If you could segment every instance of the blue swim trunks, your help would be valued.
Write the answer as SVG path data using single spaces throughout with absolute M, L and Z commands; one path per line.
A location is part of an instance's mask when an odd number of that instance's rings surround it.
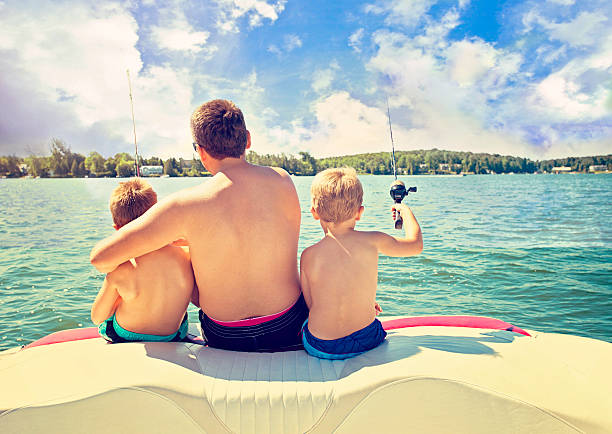
M 178 342 L 183 340 L 187 334 L 188 328 L 187 313 L 184 317 L 178 331 L 170 335 L 163 336 L 137 333 L 127 330 L 120 326 L 115 317 L 115 313 L 109 318 L 101 323 L 98 327 L 99 334 L 106 340 L 114 343 L 137 342 L 147 341 L 148 342 Z
M 342 338 L 331 340 L 326 340 L 320 339 L 311 334 L 307 327 L 308 320 L 304 323 L 302 333 L 302 339 L 305 350 L 311 355 L 319 358 L 336 360 L 339 359 L 344 359 L 356 356 L 374 348 L 381 344 L 384 340 L 387 334 L 383 328 L 381 322 L 376 318 L 371 324 L 349 335 Z

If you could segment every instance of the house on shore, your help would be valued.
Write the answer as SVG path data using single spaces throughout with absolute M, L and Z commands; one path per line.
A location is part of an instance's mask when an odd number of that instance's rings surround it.
M 590 165 L 589 168 L 589 172 L 593 173 L 602 172 L 607 172 L 607 165 Z
M 551 170 L 552 173 L 556 174 L 565 173 L 569 173 L 572 171 L 571 167 L 565 166 L 562 166 L 558 167 L 553 167 Z
M 161 176 L 163 173 L 163 166 L 142 166 L 141 165 L 140 170 L 142 176 Z

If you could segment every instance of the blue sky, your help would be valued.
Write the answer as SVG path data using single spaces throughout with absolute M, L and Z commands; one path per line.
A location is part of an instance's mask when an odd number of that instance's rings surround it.
M 293 154 L 303 150 L 321 156 L 386 151 L 390 147 L 386 116 L 386 100 L 388 96 L 397 149 L 443 149 L 506 154 L 542 158 L 612 153 L 612 1 L 536 0 L 519 1 L 473 0 L 295 1 L 288 0 L 142 1 L 115 2 L 0 0 L 0 99 L 3 109 L 0 118 L 0 154 L 46 153 L 50 138 L 59 137 L 80 153 L 97 150 L 106 156 L 132 149 L 133 141 L 125 70 L 131 71 L 139 146 L 144 155 L 191 157 L 189 115 L 199 104 L 214 98 L 232 99 L 243 109 L 256 152 Z

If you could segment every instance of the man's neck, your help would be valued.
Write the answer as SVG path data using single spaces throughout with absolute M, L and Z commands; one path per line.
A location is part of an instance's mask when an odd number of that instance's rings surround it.
M 238 158 L 234 158 L 228 157 L 221 160 L 216 160 L 209 165 L 213 167 L 206 167 L 213 175 L 221 172 L 225 172 L 230 171 L 237 168 L 241 168 L 249 166 L 249 164 L 243 156 Z

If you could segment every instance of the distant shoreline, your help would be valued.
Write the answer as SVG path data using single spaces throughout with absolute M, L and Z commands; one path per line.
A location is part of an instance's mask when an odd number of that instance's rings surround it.
M 466 177 L 464 176 L 486 175 L 497 176 L 502 175 L 506 176 L 517 175 L 557 175 L 561 176 L 568 175 L 599 175 L 612 174 L 612 171 L 603 171 L 599 172 L 576 172 L 554 173 L 546 172 L 524 173 L 499 173 L 477 174 L 472 173 L 468 174 L 415 174 L 411 175 L 407 174 L 398 174 L 398 177 L 420 177 L 424 176 L 433 177 Z M 113 177 L 105 176 L 101 177 L 83 176 L 64 176 L 34 177 L 30 175 L 16 177 L 0 176 L 0 179 L 128 179 L 134 176 L 120 177 L 119 176 Z M 193 176 L 189 175 L 177 176 L 142 176 L 140 177 L 148 179 L 187 178 L 207 178 L 213 176 L 210 174 Z M 360 173 L 359 176 L 392 176 L 392 174 L 378 174 Z M 302 177 L 315 175 L 291 174 L 291 176 Z
M 505 155 L 432 149 L 428 150 L 396 151 L 394 162 L 390 152 L 367 153 L 334 157 L 316 158 L 303 150 L 296 155 L 278 154 L 259 154 L 250 150 L 246 155 L 247 161 L 255 165 L 280 167 L 292 175 L 314 175 L 322 170 L 333 167 L 354 167 L 358 174 L 387 175 L 440 175 L 455 176 L 479 174 L 560 173 L 612 173 L 612 154 L 584 157 L 571 157 L 539 161 Z M 87 156 L 72 152 L 69 146 L 57 138 L 50 143 L 50 155 L 25 157 L 7 156 L 0 157 L 0 177 L 17 178 L 21 177 L 68 178 L 130 177 L 136 175 L 136 162 L 134 156 L 128 153 L 119 153 L 107 158 L 94 151 Z M 194 177 L 211 176 L 194 154 L 191 159 L 175 158 L 162 159 L 158 157 L 143 158 L 138 156 L 139 174 L 174 177 Z

